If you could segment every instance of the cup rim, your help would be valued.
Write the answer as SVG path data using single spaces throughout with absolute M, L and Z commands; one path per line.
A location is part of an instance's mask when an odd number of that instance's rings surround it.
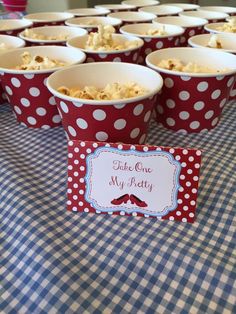
M 236 7 L 228 6 L 219 6 L 215 5 L 217 6 L 201 6 L 197 9 L 200 11 L 211 11 L 220 12 L 228 14 L 232 13 L 236 13 Z M 212 11 L 212 8 L 219 8 L 219 10 L 218 10 L 213 9 Z M 225 11 L 222 11 L 224 10 L 225 8 Z M 222 8 L 223 10 L 221 11 Z M 226 11 L 227 10 L 229 11 Z
M 145 59 L 147 66 L 161 73 L 169 74 L 175 76 L 186 76 L 198 78 L 215 77 L 230 75 L 235 74 L 236 72 L 236 62 L 235 63 L 235 68 L 234 70 L 230 69 L 227 71 L 221 72 L 205 73 L 185 72 L 176 71 L 165 69 L 153 64 L 153 63 L 149 61 L 150 57 L 164 51 L 184 50 L 186 51 L 191 49 L 192 50 L 199 51 L 203 52 L 204 50 L 210 54 L 213 52 L 217 54 L 222 54 L 230 56 L 234 56 L 236 61 L 236 57 L 232 54 L 228 52 L 223 51 L 219 51 L 215 49 L 209 48 L 202 48 L 182 47 L 175 47 L 173 48 L 167 48 L 159 50 L 157 50 L 149 54 Z
M 51 74 L 48 78 L 46 84 L 47 87 L 52 94 L 57 97 L 63 100 L 66 100 L 72 102 L 77 102 L 82 103 L 86 105 L 98 105 L 102 106 L 106 105 L 117 105 L 122 103 L 126 103 L 126 104 L 140 101 L 151 97 L 158 93 L 161 89 L 163 85 L 163 80 L 160 74 L 155 71 L 144 66 L 135 64 L 127 63 L 124 62 L 123 65 L 126 64 L 127 66 L 135 68 L 136 67 L 142 67 L 143 69 L 152 71 L 153 74 L 158 74 L 157 78 L 158 76 L 159 83 L 157 87 L 151 91 L 140 96 L 136 97 L 119 99 L 117 100 L 91 100 L 73 97 L 65 95 L 61 93 L 60 93 L 50 85 L 51 80 L 53 80 L 54 76 L 55 76 L 63 72 L 70 71 L 72 68 L 75 69 L 79 67 L 92 67 L 95 65 L 92 63 L 86 63 L 64 68 Z M 96 65 L 102 64 L 105 65 L 113 65 L 115 64 L 120 65 L 120 62 L 96 62 Z
M 62 67 L 57 67 L 48 69 L 36 70 L 20 70 L 16 69 L 6 68 L 0 66 L 0 72 L 11 74 L 19 74 L 23 75 L 30 74 L 38 74 L 51 73 L 60 70 Z M 27 51 L 35 49 L 35 48 L 44 50 L 46 48 L 59 50 L 57 49 L 71 49 L 72 52 L 75 52 L 81 54 L 81 58 L 74 62 L 73 62 L 68 65 L 63 67 L 64 69 L 65 68 L 70 67 L 76 64 L 84 62 L 86 58 L 86 56 L 84 52 L 77 49 L 71 47 L 59 46 L 54 46 L 52 45 L 48 46 L 44 45 L 46 46 L 39 46 L 27 47 Z M 1 57 L 6 57 L 6 59 L 9 53 L 19 52 L 23 52 L 25 51 L 25 47 L 21 47 L 23 48 L 19 48 L 9 51 L 5 52 L 1 54 Z
M 33 23 L 44 23 L 59 22 L 64 21 L 68 19 L 73 17 L 73 14 L 71 14 L 67 12 L 39 12 L 37 13 L 33 13 L 25 15 L 22 20 L 25 20 L 30 21 Z M 60 17 L 56 18 L 56 17 L 52 19 L 43 19 L 37 18 L 37 15 L 42 16 L 47 14 L 59 14 L 57 15 L 62 17 L 58 18 Z M 61 16 L 64 15 L 64 17 Z M 33 17 L 36 16 L 36 18 Z
M 125 30 L 124 29 L 131 26 L 138 25 L 147 25 L 151 23 L 138 23 L 136 24 L 125 25 L 120 28 L 120 31 L 122 34 L 134 36 L 141 38 L 146 38 L 159 39 L 172 37 L 176 37 L 182 35 L 184 32 L 185 31 L 183 27 L 175 25 L 169 24 L 161 24 L 164 25 L 173 26 L 179 28 L 179 31 L 175 31 L 177 32 L 173 34 L 161 35 L 144 35 L 136 33 L 132 33 Z M 152 23 L 151 25 L 153 25 Z
M 25 47 L 25 41 L 21 38 L 15 36 L 3 34 L 0 34 L 0 41 L 2 37 L 3 38 L 7 38 L 6 39 L 8 38 L 14 40 L 12 41 L 16 40 L 14 41 L 19 41 L 19 43 L 22 43 L 20 45 L 16 47 L 10 48 L 10 50 L 14 49 L 21 48 Z
M 135 36 L 120 34 L 115 33 L 111 35 L 113 36 L 112 37 L 121 37 L 138 41 L 139 42 L 139 46 L 136 47 L 119 50 L 104 50 L 96 51 L 82 48 L 71 45 L 70 41 L 75 40 L 78 38 L 88 37 L 89 36 L 88 34 L 81 36 L 77 36 L 72 38 L 66 42 L 67 47 L 70 47 L 75 49 L 79 49 L 85 53 L 94 54 L 117 54 L 129 52 L 140 49 L 144 44 L 144 41 L 140 38 Z
M 191 47 L 196 48 L 208 48 L 208 47 L 195 43 L 194 44 L 194 39 L 199 38 L 203 38 L 209 36 L 209 37 L 213 35 L 214 34 L 207 33 L 209 34 L 201 34 L 193 36 L 188 39 L 188 43 Z M 226 49 L 222 48 L 224 49 L 220 49 L 221 51 L 236 54 L 236 47 L 235 50 L 231 49 Z M 220 34 L 216 34 L 219 36 L 226 36 L 226 38 L 229 34 L 230 38 L 232 34 L 232 37 L 236 37 L 233 33 L 222 33 Z M 218 49 L 216 48 L 210 48 L 213 49 Z
M 107 16 L 81 16 L 79 17 L 74 17 L 65 21 L 65 24 L 68 26 L 73 27 L 90 28 L 96 28 L 99 26 L 96 24 L 82 24 L 84 23 L 78 24 L 73 24 L 73 22 L 72 20 L 76 20 L 88 18 L 94 19 L 99 18 L 108 18 L 114 20 L 116 20 L 116 23 L 112 24 L 107 24 L 105 25 L 110 25 L 116 27 L 114 26 L 118 26 L 122 24 L 122 21 L 120 19 Z M 72 23 L 70 22 L 72 21 Z
M 1 32 L 4 32 L 17 30 L 24 29 L 32 26 L 33 24 L 32 22 L 28 20 L 24 20 L 24 18 L 22 19 L 13 19 L 9 20 L 12 22 L 16 22 L 18 23 L 19 21 L 19 25 L 17 27 L 11 28 L 9 25 L 9 28 L 5 29 L 1 29 Z M 6 20 L 0 20 L 4 22 Z
M 212 20 L 211 19 L 215 20 L 220 19 L 225 19 L 230 16 L 229 15 L 225 13 L 221 12 L 205 10 L 199 11 L 200 10 L 195 11 L 194 10 L 190 11 L 184 11 L 179 13 L 180 16 L 188 16 L 197 17 L 202 18 L 200 17 L 202 16 L 197 16 L 194 14 L 198 13 L 201 14 L 202 12 L 206 13 L 207 16 L 207 13 L 212 13 L 210 14 L 216 15 L 211 17 L 210 16 L 208 17 L 201 17 L 206 19 L 208 20 Z M 191 15 L 192 13 L 193 15 Z
M 160 1 L 154 0 L 149 0 L 149 4 L 148 3 L 144 4 L 145 1 L 143 1 L 143 4 L 141 4 L 142 0 L 141 1 L 137 0 L 124 0 L 126 1 L 122 1 L 121 4 L 130 4 L 130 2 L 133 3 L 137 2 L 135 3 L 137 4 L 131 4 L 133 5 L 137 8 L 142 7 L 154 5 L 159 5 L 160 3 Z M 152 3 L 151 5 L 150 3 L 151 1 Z
M 152 21 L 156 16 L 156 15 L 152 13 L 137 11 L 124 12 L 120 11 L 122 12 L 116 12 L 108 14 L 108 17 L 112 17 L 120 19 L 123 22 L 134 22 L 143 21 L 143 22 L 151 20 L 149 21 Z M 135 19 L 125 18 L 117 17 L 118 14 L 128 14 L 135 15 L 139 14 L 140 16 L 143 15 L 143 17 L 139 19 Z
M 209 32 L 214 31 L 212 32 L 219 33 L 229 33 L 233 34 L 235 33 L 224 31 L 218 30 L 214 27 L 219 26 L 224 26 L 222 25 L 227 24 L 227 22 L 219 22 L 215 23 L 209 23 L 205 25 L 204 24 L 204 29 Z
M 158 16 L 160 16 L 165 15 L 169 13 L 167 12 L 163 13 L 163 12 L 161 13 L 148 11 L 154 8 L 158 9 L 159 8 L 163 8 L 163 7 L 168 11 L 170 8 L 174 11 L 168 14 L 171 14 L 178 14 L 182 12 L 184 12 L 182 11 L 184 10 L 179 7 L 174 6 L 170 6 L 167 4 L 169 3 L 165 4 L 151 6 L 139 8 L 138 11 L 141 12 L 150 13 L 155 15 Z M 176 9 L 175 11 L 173 10 Z
M 20 38 L 28 42 L 41 43 L 66 43 L 67 39 L 62 40 L 58 40 L 38 39 L 31 38 L 24 36 L 24 31 L 20 32 L 18 35 Z M 66 27 L 67 28 L 72 28 L 75 30 L 80 30 L 84 32 L 84 34 L 82 35 L 75 35 L 78 36 L 82 36 L 87 34 L 88 33 L 85 29 L 78 27 L 76 27 L 59 25 L 57 26 L 49 26 L 35 27 L 31 28 L 31 30 L 44 29 L 48 29 L 52 28 L 59 29 L 59 28 L 61 29 Z
M 173 25 L 179 26 L 184 28 L 184 29 L 188 28 L 197 27 L 205 26 L 203 25 L 209 24 L 208 20 L 203 18 L 190 16 L 168 16 L 166 17 L 162 16 L 158 16 L 160 17 L 156 17 L 153 21 L 153 23 Z M 164 19 L 166 18 L 171 18 L 186 19 L 191 19 L 202 20 L 197 24 L 193 24 L 186 26 L 179 25 L 168 23 L 159 22 L 158 20 L 160 19 Z
M 177 6 L 183 9 L 183 11 L 194 10 L 198 9 L 200 6 L 200 5 L 189 3 L 182 3 L 178 2 L 180 3 L 167 3 L 168 5 L 173 6 Z
M 126 9 L 135 9 L 136 7 L 135 5 L 131 5 L 125 4 L 119 3 L 121 4 L 106 4 L 96 5 L 93 7 L 97 9 L 102 8 L 104 8 L 110 10 L 117 10 L 121 9 L 119 10 Z
M 94 13 L 95 14 L 91 13 L 88 15 L 93 16 L 97 16 L 105 14 L 109 14 L 111 11 L 107 9 L 102 8 L 98 9 L 94 8 L 76 8 L 74 9 L 66 10 L 65 12 L 73 14 L 75 16 L 79 16 L 84 17 L 82 16 L 87 16 L 87 14 L 86 13 L 82 14 L 87 10 L 88 10 L 92 12 L 93 9 Z

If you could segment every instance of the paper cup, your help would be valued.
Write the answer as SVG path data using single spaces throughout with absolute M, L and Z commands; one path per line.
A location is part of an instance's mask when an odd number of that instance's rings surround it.
M 204 28 L 207 32 L 212 33 L 219 34 L 223 34 L 227 33 L 232 34 L 232 32 L 228 31 L 223 31 L 218 29 L 221 27 L 228 22 L 220 22 L 218 23 L 210 23 L 205 25 Z M 233 34 L 235 34 L 234 32 Z
M 176 47 L 179 45 L 180 37 L 185 30 L 181 27 L 173 25 L 164 25 L 167 35 L 150 36 L 152 35 L 144 35 L 147 31 L 151 29 L 155 30 L 156 29 L 160 29 L 163 25 L 157 25 L 149 23 L 140 23 L 138 24 L 132 24 L 121 27 L 120 32 L 123 34 L 136 36 L 140 38 L 145 42 L 141 49 L 138 63 L 145 65 L 145 59 L 147 55 L 153 51 L 160 49 L 172 47 Z
M 122 22 L 122 26 L 128 24 L 132 24 L 141 23 L 150 22 L 156 17 L 154 14 L 142 12 L 118 12 L 116 13 L 112 13 L 108 15 L 110 17 L 117 18 L 121 20 Z
M 38 12 L 40 13 L 35 13 L 29 14 L 24 16 L 23 20 L 26 20 L 32 22 L 34 27 L 48 26 L 59 25 L 64 25 L 64 22 L 68 19 L 73 18 L 73 14 L 72 14 L 65 12 Z
M 196 4 L 182 3 L 168 3 L 168 6 L 175 6 L 180 8 L 184 11 L 188 11 L 197 10 L 200 6 Z
M 230 91 L 235 81 L 236 65 L 236 56 L 228 53 L 209 48 L 171 48 L 164 49 L 154 52 L 147 56 L 146 61 L 148 66 L 154 69 L 161 74 L 164 80 L 163 88 L 161 93 L 158 97 L 156 109 L 156 121 L 171 130 L 186 133 L 196 133 L 208 131 L 214 128 L 219 122 L 222 110 L 228 99 Z M 183 63 L 194 62 L 200 65 L 216 69 L 215 73 L 189 73 L 166 70 L 157 65 L 162 59 L 175 59 L 180 59 Z M 220 73 L 217 70 L 224 71 Z
M 23 31 L 23 30 L 32 26 L 32 22 L 21 19 L 0 19 L 0 34 L 3 35 L 8 35 L 17 36 L 19 32 Z
M 67 41 L 68 40 L 74 37 L 82 36 L 87 34 L 87 32 L 85 29 L 77 27 L 61 26 L 43 26 L 45 27 L 41 27 L 31 28 L 31 31 L 35 34 L 45 36 L 45 37 L 50 36 L 67 36 L 67 38 L 65 39 L 38 39 L 27 37 L 24 31 L 19 34 L 19 37 L 25 40 L 27 44 L 27 46 L 50 45 L 56 45 L 65 46 Z
M 40 70 L 19 70 L 13 69 L 18 65 L 22 64 L 21 56 L 23 52 L 27 51 L 33 55 L 46 56 L 52 59 L 63 61 L 71 65 L 83 62 L 85 59 L 85 54 L 77 49 L 55 46 L 39 46 L 35 47 L 30 47 L 17 49 L 9 52 L 4 53 L 0 59 L 0 70 L 3 88 L 6 93 L 13 110 L 19 123 L 31 128 L 49 128 L 59 126 L 61 122 L 61 119 L 58 113 L 53 96 L 48 90 L 46 86 L 46 80 L 50 74 L 59 69 L 59 68 Z
M 141 12 L 151 13 L 157 16 L 168 16 L 177 15 L 181 12 L 184 11 L 179 7 L 164 5 L 158 5 L 156 6 L 144 7 L 139 9 L 140 13 Z
M 87 57 L 86 60 L 87 63 L 96 62 L 112 61 L 117 62 L 124 62 L 137 63 L 140 53 L 141 48 L 144 44 L 143 40 L 137 37 L 133 36 L 129 36 L 121 34 L 113 34 L 112 37 L 115 42 L 122 44 L 129 42 L 133 42 L 136 41 L 138 45 L 134 48 L 128 48 L 121 50 L 98 51 L 89 50 L 84 47 L 88 39 L 88 35 L 73 38 L 67 42 L 67 46 L 79 49 L 85 53 Z
M 236 56 L 236 34 L 228 33 L 223 33 L 221 34 L 217 34 L 218 39 L 221 43 L 223 48 L 219 50 L 235 54 Z M 213 34 L 203 34 L 205 35 L 201 35 L 195 36 L 189 39 L 188 42 L 190 46 L 195 47 L 203 48 L 207 47 L 209 41 L 212 35 Z M 234 84 L 231 89 L 230 94 L 229 100 L 231 100 L 236 99 L 236 84 Z
M 3 6 L 6 10 L 7 11 L 16 11 L 21 12 L 26 11 L 26 9 L 28 2 L 27 0 L 2 0 L 2 4 Z
M 100 25 L 109 25 L 113 26 L 117 31 L 122 22 L 120 19 L 108 17 L 102 17 L 98 16 L 100 17 L 79 17 L 70 19 L 65 22 L 66 25 L 73 27 L 79 27 L 83 28 L 87 30 L 87 32 L 97 32 L 99 24 Z
M 1 49 L 0 47 L 0 59 L 1 58 L 1 54 L 7 51 L 25 46 L 25 41 L 21 39 L 14 36 L 2 35 L 0 35 L 0 46 L 3 44 L 5 45 L 5 49 Z M 1 85 L 1 76 L 0 78 L 0 105 L 1 105 L 7 102 L 7 99 L 4 91 Z
M 74 15 L 75 16 L 81 16 L 79 17 L 86 16 L 105 16 L 110 13 L 110 12 L 111 11 L 104 8 L 95 9 L 97 8 L 77 8 L 75 9 L 68 10 L 65 12 L 68 12 Z
M 127 1 L 122 1 L 121 4 L 130 5 L 132 5 L 136 7 L 137 8 L 149 6 L 152 6 L 160 4 L 160 1 L 152 0 L 125 0 Z
M 205 19 L 191 17 L 177 16 L 170 16 L 168 17 L 158 17 L 153 20 L 153 23 L 158 25 L 161 24 L 167 24 L 179 26 L 183 28 L 184 28 L 184 33 L 182 34 L 180 38 L 180 42 L 179 46 L 186 46 L 187 44 L 188 38 L 197 34 L 202 34 L 204 31 L 204 26 L 209 22 Z
M 132 5 L 124 4 L 106 4 L 102 5 L 96 5 L 95 8 L 98 9 L 107 9 L 112 13 L 124 11 L 132 11 L 136 10 L 136 6 Z
M 49 77 L 47 84 L 50 91 L 54 94 L 58 108 L 62 117 L 62 123 L 69 139 L 80 139 L 94 141 L 123 142 L 126 143 L 144 143 L 148 131 L 148 127 L 156 97 L 156 95 L 161 88 L 163 83 L 161 76 L 154 71 L 142 66 L 126 63 L 106 62 L 104 63 L 95 63 L 85 64 L 58 71 Z M 115 82 L 123 84 L 130 82 L 134 82 L 147 89 L 147 93 L 141 96 L 117 100 L 91 100 L 74 98 L 61 94 L 57 90 L 60 86 L 75 87 L 94 86 L 98 88 L 102 88 L 109 84 Z
M 212 11 L 221 12 L 231 15 L 229 16 L 235 16 L 236 14 L 236 7 L 222 6 L 202 6 L 197 9 L 200 11 L 204 10 L 208 11 Z
M 211 23 L 223 21 L 228 17 L 229 17 L 229 15 L 225 13 L 221 12 L 211 11 L 201 11 L 197 10 L 199 11 L 185 11 L 178 14 L 181 16 L 189 16 L 201 18 L 207 19 L 209 23 Z

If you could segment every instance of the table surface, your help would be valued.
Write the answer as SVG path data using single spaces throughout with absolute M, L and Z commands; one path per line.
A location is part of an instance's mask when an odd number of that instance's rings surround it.
M 66 212 L 67 142 L 62 127 L 48 130 L 36 130 L 17 125 L 8 105 L 0 106 L 0 221 L 1 234 L 0 253 L 2 261 L 0 279 L 3 289 L 0 304 L 0 313 L 106 313 L 208 313 L 236 313 L 235 297 L 236 293 L 235 220 L 236 146 L 236 103 L 226 104 L 221 122 L 215 129 L 208 133 L 185 135 L 172 132 L 159 127 L 153 122 L 150 129 L 149 143 L 164 146 L 187 147 L 199 148 L 203 150 L 203 154 L 197 210 L 197 221 L 193 224 L 182 223 L 146 218 L 113 216 Z

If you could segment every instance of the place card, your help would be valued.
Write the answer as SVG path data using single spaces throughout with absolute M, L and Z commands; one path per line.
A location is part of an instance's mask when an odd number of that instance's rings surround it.
M 159 220 L 163 219 L 174 220 L 185 222 L 194 222 L 201 160 L 201 151 L 196 149 L 182 148 L 161 147 L 145 145 L 137 145 L 83 141 L 76 140 L 68 142 L 68 174 L 67 207 L 69 211 L 103 214 L 113 214 L 125 216 L 138 216 L 155 218 Z

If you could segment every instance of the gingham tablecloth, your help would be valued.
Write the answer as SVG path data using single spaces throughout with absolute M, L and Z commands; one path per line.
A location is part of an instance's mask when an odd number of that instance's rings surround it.
M 66 211 L 67 142 L 62 127 L 49 130 L 33 130 L 17 125 L 8 105 L 0 106 L 0 178 L 1 240 L 0 249 L 1 267 L 0 280 L 1 290 L 0 313 L 24 314 L 33 313 L 136 313 L 208 313 L 236 313 L 235 299 L 236 293 L 235 245 L 236 241 L 235 226 L 235 181 L 236 173 L 235 156 L 236 128 L 236 104 L 227 104 L 221 122 L 216 129 L 208 133 L 196 135 L 181 135 L 160 128 L 153 122 L 151 126 L 149 143 L 158 145 L 200 148 L 204 150 L 202 164 L 199 195 L 197 205 L 197 221 L 193 224 L 181 223 L 145 218 L 73 213 Z

